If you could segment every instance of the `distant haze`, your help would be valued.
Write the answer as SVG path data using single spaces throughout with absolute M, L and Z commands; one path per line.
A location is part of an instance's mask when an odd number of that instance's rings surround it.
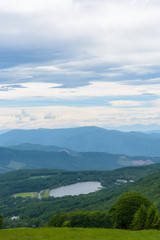
M 68 149 L 73 151 L 82 152 L 103 152 L 117 154 L 126 154 L 132 156 L 160 156 L 160 133 L 153 133 L 129 132 L 123 132 L 112 130 L 107 130 L 102 128 L 94 127 L 81 127 L 79 128 L 53 129 L 46 129 L 24 130 L 13 130 L 6 133 L 0 135 L 0 146 L 13 146 L 26 143 L 34 144 L 38 144 L 47 146 L 52 145 L 61 147 L 63 149 Z M 40 146 L 36 146 L 35 150 L 38 150 L 38 148 L 45 150 L 45 148 Z M 23 149 L 22 144 L 19 149 Z M 24 149 L 27 150 L 27 144 Z M 32 146 L 28 146 L 30 148 L 32 149 Z

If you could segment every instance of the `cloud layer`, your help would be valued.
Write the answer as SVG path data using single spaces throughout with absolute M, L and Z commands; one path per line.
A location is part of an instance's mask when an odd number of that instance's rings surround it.
M 0 116 L 1 123 L 0 128 L 31 127 L 38 127 L 45 126 L 55 127 L 79 125 L 93 125 L 113 127 L 124 125 L 134 125 L 139 124 L 159 126 L 160 78 L 160 2 L 156 0 L 59 0 L 41 0 L 8 0 L 0 2 L 0 49 L 1 53 L 0 64 L 0 106 L 3 110 Z M 43 107 L 43 115 L 39 109 Z

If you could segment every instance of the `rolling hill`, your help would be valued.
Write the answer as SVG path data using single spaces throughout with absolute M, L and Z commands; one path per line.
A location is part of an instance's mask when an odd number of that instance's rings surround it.
M 44 168 L 57 169 L 77 171 L 80 170 L 110 170 L 126 166 L 147 165 L 155 163 L 160 163 L 160 157 L 146 157 L 140 156 L 130 157 L 126 155 L 116 154 L 109 154 L 102 152 L 82 152 L 70 154 L 68 151 L 64 151 L 56 152 L 51 151 L 23 150 L 19 150 L 7 148 L 2 148 L 1 146 L 0 151 L 0 173 L 4 173 L 10 171 L 21 169 L 37 169 Z
M 24 143 L 21 144 L 13 146 L 9 146 L 10 149 L 21 150 L 28 150 L 33 151 L 31 150 L 39 151 L 52 152 L 50 151 L 55 152 L 63 152 L 74 153 L 76 152 L 70 149 L 65 148 L 57 146 L 52 146 L 54 145 L 48 146 L 38 144 Z

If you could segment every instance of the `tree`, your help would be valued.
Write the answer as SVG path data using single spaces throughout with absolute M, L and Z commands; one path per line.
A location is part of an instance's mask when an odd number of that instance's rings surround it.
M 156 207 L 153 205 L 151 205 L 148 211 L 147 216 L 146 222 L 145 225 L 145 229 L 152 229 L 153 227 L 154 220 L 156 216 L 157 213 L 158 215 Z
M 114 224 L 114 228 L 126 229 L 130 229 L 131 228 L 131 224 L 135 214 L 143 203 L 147 210 L 151 204 L 151 203 L 148 199 L 137 192 L 125 192 L 127 193 L 122 194 L 115 205 L 109 211 L 112 216 Z
M 136 230 L 140 230 L 144 229 L 145 224 L 147 216 L 147 211 L 144 205 L 141 205 L 137 212 L 135 214 L 133 220 L 131 224 L 131 229 Z
M 2 225 L 2 223 L 3 218 L 1 214 L 0 217 L 0 229 Z
M 160 216 L 158 212 L 159 211 L 157 211 L 154 218 L 152 225 L 152 228 L 155 229 L 160 229 Z

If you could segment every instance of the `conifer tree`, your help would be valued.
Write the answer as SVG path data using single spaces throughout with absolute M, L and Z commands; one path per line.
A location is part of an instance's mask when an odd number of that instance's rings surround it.
M 153 228 L 153 224 L 155 217 L 157 213 L 157 210 L 155 206 L 153 205 L 151 205 L 148 211 L 147 216 L 146 222 L 145 225 L 145 229 L 152 229 Z
M 153 230 L 154 229 L 158 229 L 158 224 L 157 226 L 159 218 L 160 217 L 158 211 L 157 211 L 154 218 L 152 225 Z
M 144 205 L 141 205 L 137 212 L 135 214 L 131 225 L 131 229 L 136 230 L 140 230 L 144 229 L 145 224 L 147 216 L 147 211 Z
M 156 214 L 152 225 L 153 229 L 155 229 L 160 230 L 160 216 L 158 212 Z

